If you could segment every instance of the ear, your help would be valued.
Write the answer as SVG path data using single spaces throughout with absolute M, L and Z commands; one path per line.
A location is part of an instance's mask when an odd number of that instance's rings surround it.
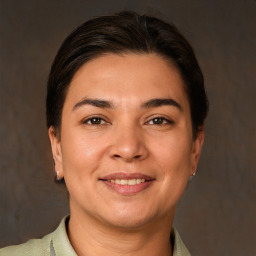
M 61 144 L 60 139 L 59 139 L 53 126 L 51 126 L 48 131 L 48 133 L 51 144 L 52 153 L 55 165 L 55 170 L 56 174 L 58 170 L 58 178 L 61 179 L 63 178 L 63 174 L 62 157 Z
M 204 131 L 202 127 L 201 129 L 199 129 L 196 139 L 193 141 L 191 155 L 191 176 L 195 174 L 197 167 L 197 166 L 199 162 L 200 156 L 204 141 Z

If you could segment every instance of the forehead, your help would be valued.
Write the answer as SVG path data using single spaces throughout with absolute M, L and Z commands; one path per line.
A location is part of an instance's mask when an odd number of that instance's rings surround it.
M 171 62 L 155 54 L 126 54 L 124 55 L 108 54 L 94 59 L 84 64 L 75 74 L 70 84 L 64 105 L 70 102 L 74 103 L 83 97 L 98 98 L 103 98 L 109 100 L 115 100 L 122 102 L 129 101 L 129 104 L 134 101 L 134 104 L 142 100 L 147 100 L 151 98 L 173 98 L 183 104 L 187 104 L 187 97 L 184 88 L 184 82 L 177 67 Z

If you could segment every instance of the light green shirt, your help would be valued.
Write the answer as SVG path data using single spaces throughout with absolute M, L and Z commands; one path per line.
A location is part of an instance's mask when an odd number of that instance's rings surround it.
M 57 229 L 53 232 L 45 236 L 41 239 L 34 239 L 30 240 L 24 244 L 6 247 L 0 250 L 0 256 L 78 256 L 71 245 L 67 235 L 65 222 L 69 220 L 69 215 L 68 217 L 63 218 L 60 224 Z M 174 241 L 174 245 L 173 256 L 191 256 L 189 252 L 183 243 L 177 231 L 173 228 L 172 233 Z

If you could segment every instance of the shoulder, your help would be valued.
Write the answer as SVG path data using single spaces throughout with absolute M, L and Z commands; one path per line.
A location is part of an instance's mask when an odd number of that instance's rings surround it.
M 46 256 L 50 255 L 49 252 L 49 247 L 51 239 L 52 234 L 50 234 L 40 239 L 32 239 L 23 244 L 10 246 L 0 249 L 0 256 Z
M 66 223 L 69 219 L 69 216 L 65 216 L 62 220 L 60 224 L 57 229 L 53 232 L 45 236 L 41 239 L 33 239 L 23 244 L 13 246 L 9 246 L 2 249 L 0 249 L 0 256 L 50 256 L 54 255 L 71 256 L 77 256 L 72 247 L 69 241 L 66 231 Z
M 52 233 L 40 239 L 32 239 L 23 244 L 10 246 L 0 249 L 0 256 L 46 256 L 50 255 L 50 244 L 52 236 Z

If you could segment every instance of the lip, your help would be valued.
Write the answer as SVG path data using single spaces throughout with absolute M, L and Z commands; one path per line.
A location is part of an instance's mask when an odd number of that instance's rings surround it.
M 126 173 L 120 172 L 118 173 L 113 173 L 105 176 L 101 178 L 99 178 L 99 181 L 103 182 L 108 188 L 116 192 L 121 195 L 126 195 L 126 196 L 130 195 L 134 195 L 143 191 L 152 185 L 152 184 L 155 180 L 156 179 L 152 177 L 144 174 L 138 173 Z M 139 184 L 131 185 L 124 185 L 113 183 L 112 184 L 111 180 L 115 180 L 118 179 L 123 179 L 127 180 L 132 179 L 143 179 L 146 181 Z
M 145 179 L 147 181 L 155 180 L 156 179 L 152 177 L 144 174 L 138 173 L 129 173 L 120 172 L 116 173 L 113 173 L 105 176 L 99 179 L 101 180 L 105 180 L 120 179 Z

